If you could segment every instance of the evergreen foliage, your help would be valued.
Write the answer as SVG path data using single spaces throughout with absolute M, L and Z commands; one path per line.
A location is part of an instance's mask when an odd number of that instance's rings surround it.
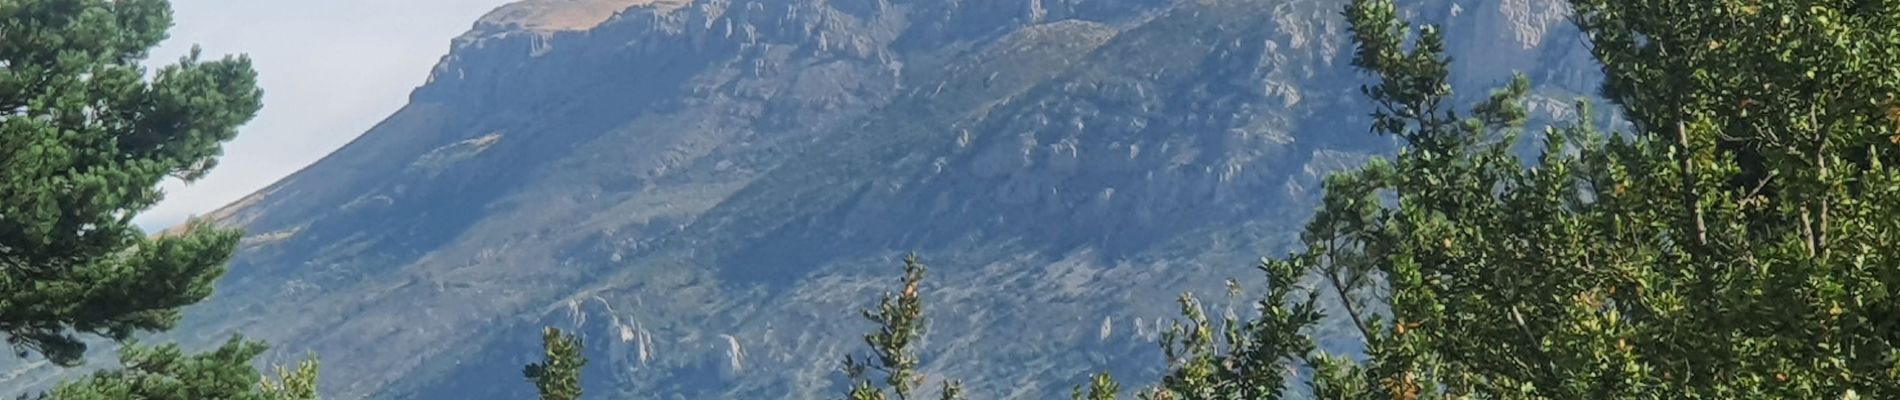
M 267 379 L 260 382 L 259 390 L 267 399 L 282 400 L 312 400 L 317 399 L 317 379 L 319 375 L 319 361 L 313 354 L 298 363 L 294 369 L 288 369 L 280 365 L 274 367 L 275 380 Z
M 266 349 L 264 344 L 233 337 L 217 350 L 188 356 L 176 345 L 149 347 L 129 345 L 121 350 L 120 359 L 124 369 L 100 371 L 87 378 L 63 382 L 52 391 L 39 395 L 39 399 L 81 400 L 314 400 L 317 365 L 314 359 L 304 360 L 294 372 L 278 368 L 278 378 L 274 381 L 262 377 L 249 363 Z
M 873 370 L 884 375 L 884 384 L 898 400 L 918 399 L 915 388 L 925 380 L 916 370 L 920 361 L 915 344 L 924 334 L 926 322 L 923 313 L 923 304 L 919 287 L 927 269 L 913 253 L 904 258 L 901 293 L 884 293 L 875 308 L 862 310 L 863 317 L 878 325 L 878 329 L 863 337 L 872 354 L 861 357 L 847 356 L 842 366 L 847 377 L 854 382 L 845 398 L 849 400 L 883 400 L 891 397 L 865 375 Z M 939 390 L 939 398 L 943 400 L 962 399 L 960 382 L 945 379 Z
M 1320 399 L 1892 398 L 1900 395 L 1900 306 L 1892 292 L 1900 273 L 1900 171 L 1889 165 L 1900 138 L 1900 3 L 1872 1 L 1716 1 L 1574 0 L 1574 12 L 1607 76 L 1603 94 L 1630 117 L 1631 132 L 1597 134 L 1587 109 L 1573 126 L 1546 130 L 1543 151 L 1530 164 L 1510 151 L 1525 120 L 1522 101 L 1530 86 L 1522 76 L 1461 114 L 1453 105 L 1442 32 L 1433 25 L 1413 30 L 1390 0 L 1355 0 L 1345 10 L 1357 48 L 1352 64 L 1377 78 L 1362 91 L 1375 102 L 1373 133 L 1399 137 L 1409 145 L 1398 155 L 1328 179 L 1322 207 L 1303 234 L 1304 250 L 1263 263 L 1272 290 L 1261 300 L 1258 319 L 1210 325 L 1190 297 L 1183 300 L 1187 323 L 1174 329 L 1168 348 L 1173 367 L 1151 399 L 1271 399 L 1286 396 L 1296 369 L 1312 369 L 1294 380 Z M 1304 332 L 1315 323 L 1320 292 L 1334 293 L 1365 344 L 1364 359 L 1322 354 Z
M 1108 373 L 1101 373 L 1092 376 L 1089 383 L 1086 391 L 1079 385 L 1073 389 L 1071 396 L 1071 400 L 1115 400 L 1121 390 L 1120 386 Z
M 155 72 L 148 81 L 140 63 L 171 27 L 170 5 L 163 0 L 7 0 L 0 7 L 0 81 L 0 331 L 21 357 L 37 353 L 60 365 L 78 365 L 87 347 L 79 335 L 96 335 L 124 342 L 140 332 L 165 331 L 177 322 L 181 308 L 207 298 L 238 240 L 237 233 L 204 225 L 150 239 L 132 223 L 133 217 L 163 197 L 157 185 L 168 176 L 192 182 L 214 166 L 222 144 L 260 109 L 260 93 L 250 61 L 240 56 L 201 62 L 196 52 Z
M 583 346 L 579 338 L 555 328 L 549 327 L 543 331 L 544 361 L 527 365 L 523 369 L 523 376 L 535 386 L 541 400 L 574 400 L 579 398 L 582 393 L 580 382 L 580 370 L 588 362 L 582 354 Z
M 147 76 L 140 63 L 172 26 L 169 2 L 162 0 L 0 0 L 0 123 L 0 332 L 21 358 L 37 354 L 63 367 L 80 364 L 87 349 L 83 334 L 126 342 L 139 333 L 165 331 L 177 323 L 182 308 L 208 297 L 238 241 L 239 233 L 199 223 L 151 239 L 130 221 L 163 198 L 157 184 L 169 177 L 189 182 L 202 177 L 214 165 L 222 147 L 262 106 L 251 61 L 241 56 L 201 62 L 198 51 Z M 265 350 L 264 344 L 233 338 L 215 351 L 187 356 L 176 344 L 151 347 L 129 344 L 119 353 L 123 369 L 99 371 L 86 378 L 64 382 L 38 398 L 139 400 L 196 399 L 271 400 L 315 399 L 316 361 L 308 359 L 292 371 L 279 368 L 277 381 L 262 379 L 250 362 Z

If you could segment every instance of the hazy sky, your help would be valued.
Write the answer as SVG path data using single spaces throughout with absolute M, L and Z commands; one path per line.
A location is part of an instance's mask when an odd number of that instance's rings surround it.
M 148 229 L 172 226 L 189 216 L 209 212 L 280 179 L 348 142 L 403 105 L 410 90 L 424 82 L 432 65 L 448 50 L 451 39 L 468 29 L 483 14 L 508 0 L 174 0 L 175 22 L 170 39 L 154 51 L 151 65 L 168 64 L 186 53 L 194 43 L 203 47 L 206 58 L 238 53 L 249 54 L 259 72 L 265 106 L 257 118 L 242 128 L 238 137 L 227 145 L 219 166 L 204 179 L 190 185 L 168 182 L 166 201 L 139 216 L 137 222 Z

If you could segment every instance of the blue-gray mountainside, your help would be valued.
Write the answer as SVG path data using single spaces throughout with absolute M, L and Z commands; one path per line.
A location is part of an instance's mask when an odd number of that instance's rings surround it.
M 164 338 L 204 346 L 238 333 L 273 343 L 276 361 L 314 352 L 324 360 L 322 392 L 334 399 L 518 399 L 532 396 L 518 369 L 538 355 L 541 326 L 577 330 L 586 341 L 588 398 L 819 399 L 841 388 L 836 366 L 868 327 L 855 312 L 896 281 L 899 254 L 916 250 L 933 269 L 926 294 L 932 319 L 924 353 L 927 378 L 963 378 L 973 398 L 1046 399 L 1104 369 L 1127 382 L 1149 382 L 1164 366 L 1155 343 L 1182 290 L 1218 299 L 1227 278 L 1255 281 L 1252 260 L 1288 250 L 1317 197 L 1319 177 L 1395 147 L 1370 132 L 1338 0 L 529 0 L 497 9 L 459 39 L 407 106 L 333 155 L 206 218 L 249 232 L 213 299 L 189 309 L 182 329 Z M 1493 86 L 1520 70 L 1538 84 L 1530 107 L 1542 121 L 1567 118 L 1572 101 L 1595 90 L 1599 73 L 1555 0 L 1421 0 L 1403 4 L 1415 19 L 1446 25 L 1460 89 Z M 0 375 L 15 385 L 44 384 L 52 367 L 27 365 Z

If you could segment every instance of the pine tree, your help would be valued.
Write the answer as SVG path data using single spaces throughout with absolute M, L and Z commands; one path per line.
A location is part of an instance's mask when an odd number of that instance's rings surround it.
M 280 365 L 273 367 L 275 379 L 263 379 L 259 385 L 259 391 L 265 399 L 274 400 L 314 400 L 318 398 L 317 391 L 317 381 L 319 374 L 319 360 L 312 354 L 296 364 L 295 369 L 288 369 Z
M 1118 395 L 1121 390 L 1120 386 L 1108 373 L 1104 372 L 1093 376 L 1091 378 L 1086 391 L 1079 385 L 1072 389 L 1071 400 L 1116 400 Z
M 294 372 L 279 368 L 279 378 L 275 381 L 262 378 L 251 366 L 251 360 L 266 349 L 264 344 L 233 337 L 217 350 L 188 356 L 176 345 L 149 347 L 130 345 L 121 350 L 120 359 L 125 368 L 98 372 L 87 378 L 63 382 L 52 391 L 39 395 L 40 399 L 65 400 L 315 400 L 316 361 L 308 358 Z
M 1900 135 L 1900 3 L 1875 1 L 1572 0 L 1573 11 L 1607 77 L 1603 93 L 1634 125 L 1629 131 L 1599 135 L 1583 103 L 1584 116 L 1568 127 L 1547 129 L 1541 154 L 1527 161 L 1511 152 L 1524 123 L 1528 82 L 1520 77 L 1463 113 L 1453 107 L 1442 32 L 1434 25 L 1413 29 L 1390 0 L 1354 0 L 1345 11 L 1357 47 L 1352 64 L 1377 78 L 1362 91 L 1375 103 L 1372 132 L 1401 138 L 1408 146 L 1397 155 L 1327 179 L 1322 207 L 1303 233 L 1304 249 L 1264 264 L 1272 291 L 1259 303 L 1260 318 L 1215 329 L 1184 299 L 1188 323 L 1175 340 L 1192 351 L 1168 354 L 1176 364 L 1151 399 L 1281 398 L 1296 370 L 1311 368 L 1297 380 L 1319 399 L 1900 398 L 1900 303 L 1891 292 L 1900 279 L 1900 172 L 1891 165 Z M 1321 291 L 1333 294 L 1365 347 L 1364 359 L 1319 353 L 1308 333 Z
M 544 361 L 527 365 L 523 369 L 523 376 L 537 388 L 540 400 L 574 400 L 579 398 L 582 393 L 580 382 L 580 370 L 588 362 L 582 354 L 583 346 L 579 338 L 555 328 L 547 327 L 543 332 Z
M 7 0 L 0 7 L 0 81 L 0 332 L 22 357 L 36 353 L 64 366 L 78 364 L 87 348 L 79 335 L 96 335 L 123 342 L 139 332 L 165 331 L 177 322 L 181 308 L 207 298 L 237 242 L 237 233 L 200 224 L 180 233 L 149 239 L 132 221 L 134 216 L 161 200 L 160 181 L 170 176 L 189 182 L 202 177 L 215 163 L 223 144 L 260 109 L 260 94 L 250 62 L 242 56 L 201 62 L 197 52 L 147 77 L 140 63 L 172 24 L 166 0 Z
M 61 366 L 79 365 L 86 351 L 83 334 L 124 342 L 139 333 L 165 331 L 177 323 L 182 308 L 207 298 L 238 241 L 239 233 L 200 223 L 154 238 L 148 237 L 130 221 L 163 198 L 157 184 L 169 177 L 191 183 L 214 167 L 222 147 L 262 106 L 251 62 L 242 56 L 202 62 L 197 51 L 149 76 L 140 63 L 171 27 L 170 3 L 162 0 L 0 0 L 0 123 L 0 332 L 21 358 L 37 354 Z M 216 350 L 187 356 L 176 344 L 151 347 L 130 344 L 119 353 L 123 369 L 100 371 L 86 378 L 64 382 L 38 397 L 57 399 L 237 399 L 276 400 L 315 399 L 316 361 L 308 359 L 294 371 L 280 370 L 278 381 L 263 380 L 250 364 L 265 346 L 235 337 Z
M 901 293 L 883 293 L 876 308 L 862 310 L 863 317 L 878 325 L 878 329 L 864 336 L 864 341 L 871 351 L 870 356 L 858 357 L 846 356 L 843 365 L 844 374 L 853 382 L 845 398 L 849 400 L 888 400 L 885 389 L 879 387 L 865 375 L 873 370 L 884 375 L 883 384 L 897 400 L 915 399 L 917 386 L 922 384 L 925 378 L 915 370 L 921 362 L 915 344 L 924 334 L 926 322 L 919 287 L 927 269 L 913 253 L 904 258 Z M 954 400 L 962 398 L 961 382 L 944 379 L 939 390 L 939 399 Z

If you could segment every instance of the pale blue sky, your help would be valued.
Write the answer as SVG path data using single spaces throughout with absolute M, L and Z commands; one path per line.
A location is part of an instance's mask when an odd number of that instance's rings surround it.
M 240 53 L 251 55 L 265 93 L 265 108 L 227 147 L 219 166 L 204 179 L 191 185 L 167 183 L 167 200 L 138 217 L 137 222 L 149 230 L 177 224 L 189 216 L 206 213 L 261 188 L 314 161 L 352 139 L 401 106 L 412 88 L 424 82 L 432 65 L 449 49 L 450 40 L 468 29 L 484 13 L 510 0 L 172 0 L 176 20 L 170 39 L 153 52 L 152 64 L 169 63 L 186 53 L 192 44 L 202 45 L 207 58 Z

